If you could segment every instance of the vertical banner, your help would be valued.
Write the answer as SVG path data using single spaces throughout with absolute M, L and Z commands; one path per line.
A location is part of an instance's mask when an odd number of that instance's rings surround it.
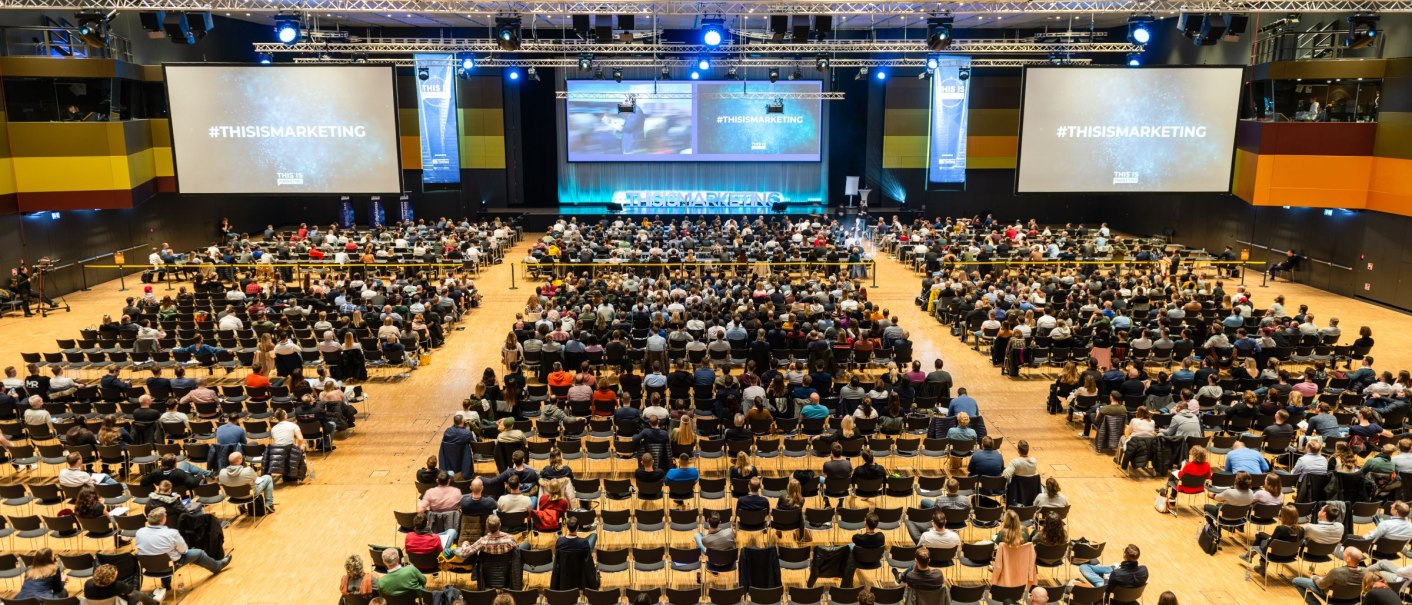
M 403 194 L 399 199 L 397 210 L 397 218 L 399 222 L 408 223 L 414 222 L 412 204 L 408 195 Z
M 339 215 L 339 226 L 343 229 L 352 229 L 354 226 L 354 207 L 350 196 L 342 196 L 340 200 Z
M 380 196 L 372 196 L 369 208 L 369 219 L 370 225 L 374 228 L 379 228 L 385 226 L 386 220 L 385 211 L 381 203 Z
M 416 68 L 422 164 L 422 179 L 424 190 L 457 189 L 460 182 L 459 139 L 455 93 L 456 86 L 454 56 L 450 54 L 419 54 L 413 55 Z
M 971 58 L 966 56 L 937 56 L 938 65 L 932 76 L 931 117 L 929 131 L 929 157 L 928 184 L 965 183 L 968 109 Z

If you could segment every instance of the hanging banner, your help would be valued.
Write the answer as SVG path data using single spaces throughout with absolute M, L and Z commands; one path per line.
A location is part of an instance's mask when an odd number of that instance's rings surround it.
M 414 54 L 416 69 L 422 164 L 422 180 L 424 187 L 431 185 L 430 189 L 447 189 L 446 185 L 460 184 L 459 139 L 455 93 L 456 86 L 454 56 L 450 54 Z
M 384 209 L 379 196 L 375 196 L 371 198 L 369 210 L 369 223 L 374 228 L 379 228 L 385 226 L 386 222 L 386 217 Z
M 340 221 L 338 223 L 341 229 L 352 229 L 354 225 L 354 207 L 350 196 L 342 196 L 340 199 L 340 204 L 338 216 Z
M 414 220 L 412 204 L 408 195 L 400 196 L 397 208 L 397 218 L 399 222 L 406 223 L 412 223 Z
M 966 183 L 967 125 L 971 58 L 964 56 L 937 56 L 938 65 L 932 76 L 931 119 L 929 133 L 929 160 L 928 183 Z

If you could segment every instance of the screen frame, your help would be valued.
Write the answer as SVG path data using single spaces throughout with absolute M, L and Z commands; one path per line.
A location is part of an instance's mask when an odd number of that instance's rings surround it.
M 293 63 L 276 65 L 242 62 L 189 62 L 162 62 L 163 90 L 167 100 L 169 140 L 172 144 L 173 180 L 177 195 L 208 196 L 287 197 L 292 196 L 327 197 L 358 196 L 411 195 L 406 188 L 406 169 L 403 169 L 400 118 L 396 113 L 400 109 L 397 82 L 397 65 L 361 64 L 335 65 Z M 359 67 L 386 68 L 389 74 L 394 114 L 392 118 L 394 135 L 397 139 L 395 147 L 398 187 L 400 191 L 390 192 L 258 192 L 251 193 L 229 192 L 182 192 L 175 139 L 174 122 L 171 114 L 169 81 L 167 70 L 169 66 L 186 67 L 253 67 L 257 68 L 284 67 L 302 68 L 313 67 Z
M 1232 64 L 1193 65 L 1126 66 L 1122 65 L 1090 65 L 1024 65 L 1021 74 L 1021 92 L 1017 133 L 1017 152 L 1013 183 L 1012 194 L 1016 196 L 1051 195 L 1081 195 L 1104 196 L 1139 195 L 1168 196 L 1187 195 L 1220 195 L 1235 196 L 1231 190 L 1235 175 L 1234 168 L 1238 146 L 1234 136 L 1230 140 L 1227 186 L 1221 191 L 1020 191 L 1020 178 L 1024 145 L 1025 110 L 1028 92 L 1028 77 L 1031 69 L 1047 70 L 1082 69 L 1147 70 L 1184 69 L 1238 69 L 1242 72 L 1242 85 L 1247 66 Z M 1233 111 L 1237 128 L 1240 121 L 1239 116 L 1241 95 L 1237 95 Z
M 652 162 L 650 163 L 681 164 L 699 163 L 706 164 L 729 163 L 760 163 L 775 162 L 804 163 L 824 161 L 826 142 L 825 131 L 828 125 L 827 106 L 823 98 L 818 99 L 819 107 L 819 125 L 818 152 L 811 158 L 799 158 L 797 154 L 766 155 L 752 156 L 760 159 L 694 159 L 701 156 L 693 154 L 693 159 L 677 159 L 687 156 L 645 154 L 641 157 L 625 156 L 621 159 L 605 159 L 573 160 L 569 144 L 568 112 L 570 99 L 565 97 L 560 112 L 565 119 L 561 140 L 564 145 L 564 162 L 572 164 L 589 164 L 600 163 L 607 164 Z M 698 98 L 695 91 L 698 84 L 735 84 L 752 83 L 747 81 L 721 79 L 699 80 L 625 80 L 621 83 L 644 83 L 689 84 L 693 90 L 691 101 L 694 121 Z M 810 83 L 817 84 L 819 95 L 824 92 L 824 80 L 806 78 L 802 80 L 786 81 L 791 84 Z M 582 78 L 564 78 L 564 92 L 568 95 L 570 82 L 603 82 L 602 80 Z

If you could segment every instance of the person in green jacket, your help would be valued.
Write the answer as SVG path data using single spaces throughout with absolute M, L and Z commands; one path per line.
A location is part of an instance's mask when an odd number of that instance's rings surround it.
M 382 553 L 382 561 L 389 571 L 375 582 L 375 588 L 379 594 L 385 597 L 390 597 L 417 592 L 426 587 L 426 578 L 424 574 L 412 566 L 402 564 L 400 551 L 395 548 L 387 548 Z

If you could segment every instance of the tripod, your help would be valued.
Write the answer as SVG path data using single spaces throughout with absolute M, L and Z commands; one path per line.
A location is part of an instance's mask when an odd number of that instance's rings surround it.
M 48 310 L 57 310 L 62 307 L 67 312 L 71 312 L 71 308 L 67 303 L 66 299 L 63 294 L 59 294 L 59 303 L 49 299 L 45 296 L 45 276 L 49 273 L 49 269 L 45 268 L 36 268 L 36 278 L 39 303 L 38 305 L 41 317 L 47 317 Z

